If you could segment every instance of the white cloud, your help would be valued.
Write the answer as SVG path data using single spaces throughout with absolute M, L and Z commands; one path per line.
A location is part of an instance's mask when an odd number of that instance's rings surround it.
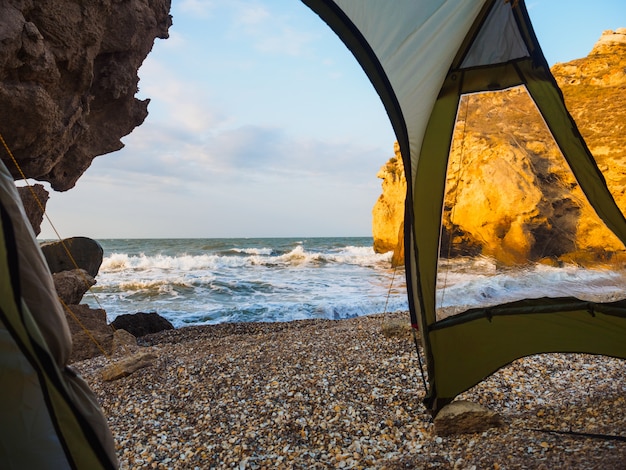
M 265 54 L 271 54 L 293 56 L 303 55 L 308 45 L 315 39 L 310 33 L 292 27 L 293 20 L 289 15 L 281 13 L 280 10 L 270 11 L 263 5 L 253 2 L 238 2 L 234 11 L 233 34 L 239 34 L 244 33 L 250 40 L 256 50 Z
M 261 52 L 275 54 L 281 54 L 291 56 L 298 56 L 303 54 L 313 38 L 312 36 L 301 32 L 289 27 L 284 26 L 283 28 L 268 35 L 262 37 L 258 37 L 255 43 L 255 47 Z
M 173 127 L 183 129 L 190 133 L 201 133 L 206 132 L 217 127 L 227 119 L 226 115 L 211 99 L 210 94 L 206 87 L 180 77 L 172 70 L 155 60 L 147 59 L 142 66 L 141 74 L 150 77 L 142 87 L 142 91 L 146 96 L 158 97 L 158 101 L 154 99 L 149 106 L 149 114 L 156 107 L 154 114 L 156 119 L 166 122 Z
M 187 41 L 184 35 L 174 28 L 170 28 L 169 33 L 169 37 L 165 40 L 160 40 L 155 43 L 155 47 L 171 49 L 175 50 L 179 50 L 183 48 L 187 45 Z M 149 54 L 148 58 L 152 57 Z
M 249 26 L 253 26 L 262 24 L 270 18 L 270 13 L 263 5 L 252 3 L 242 3 L 238 4 L 236 16 L 236 23 L 240 25 Z
M 326 141 L 315 138 L 289 135 L 284 129 L 249 125 L 228 129 L 216 130 L 206 135 L 195 135 L 180 131 L 162 123 L 146 123 L 123 140 L 126 146 L 123 150 L 96 159 L 88 174 L 92 177 L 116 180 L 123 184 L 133 181 L 146 185 L 149 181 L 173 190 L 195 183 L 218 185 L 230 182 L 232 188 L 245 186 L 245 182 L 255 181 L 272 182 L 278 186 L 298 181 L 304 184 L 326 184 L 332 186 L 350 185 L 376 187 L 380 184 L 375 175 L 388 156 L 386 151 L 347 141 Z
M 216 6 L 214 0 L 180 0 L 180 4 L 179 7 L 182 12 L 189 13 L 197 16 L 206 17 L 210 16 Z

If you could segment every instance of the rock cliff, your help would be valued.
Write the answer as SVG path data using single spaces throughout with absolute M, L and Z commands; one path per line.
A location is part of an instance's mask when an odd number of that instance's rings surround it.
M 523 263 L 528 260 L 597 261 L 624 248 L 615 236 L 602 225 L 584 197 L 532 102 L 522 87 L 502 92 L 475 95 L 463 98 L 451 153 L 448 173 L 441 248 L 442 256 L 473 255 L 480 254 L 491 256 L 505 264 Z M 563 92 L 567 105 L 607 181 L 608 186 L 622 210 L 626 209 L 626 78 L 626 29 L 605 32 L 587 57 L 553 67 L 552 71 Z M 402 237 L 400 233 L 403 220 L 405 181 L 400 157 L 397 153 L 377 174 L 383 181 L 383 192 L 373 210 L 374 247 L 379 252 L 395 250 L 397 262 L 403 253 Z
M 142 101 L 135 98 L 138 87 L 137 70 L 151 49 L 155 38 L 167 38 L 171 20 L 169 0 L 9 0 L 0 4 L 0 131 L 26 176 L 50 183 L 55 190 L 63 191 L 72 188 L 95 157 L 123 148 L 120 139 L 142 123 L 147 114 L 148 100 Z M 0 149 L 3 160 L 16 179 L 22 177 L 4 150 Z
M 402 264 L 404 255 L 402 248 L 403 244 L 404 213 L 406 190 L 406 182 L 404 168 L 397 141 L 394 145 L 394 156 L 382 167 L 377 175 L 382 181 L 382 193 L 379 197 L 373 209 L 373 226 L 374 250 L 378 253 L 395 252 L 392 261 L 393 266 Z

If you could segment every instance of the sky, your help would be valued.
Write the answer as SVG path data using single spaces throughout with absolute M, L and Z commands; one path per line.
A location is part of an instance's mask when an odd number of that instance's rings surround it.
M 141 66 L 138 99 L 150 98 L 149 115 L 144 123 L 123 139 L 123 150 L 96 158 L 72 190 L 62 193 L 52 192 L 46 211 L 56 231 L 44 220 L 39 239 L 78 236 L 96 238 L 312 237 L 321 236 L 371 236 L 372 209 L 381 192 L 381 181 L 375 175 L 392 155 L 395 137 L 381 102 L 356 60 L 326 24 L 299 0 L 172 0 L 173 23 L 168 40 L 156 40 L 153 50 Z M 527 8 L 546 58 L 551 65 L 586 56 L 604 30 L 626 27 L 626 0 L 527 0 Z

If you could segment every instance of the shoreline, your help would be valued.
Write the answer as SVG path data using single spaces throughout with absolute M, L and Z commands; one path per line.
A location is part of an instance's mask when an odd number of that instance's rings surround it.
M 157 355 L 156 364 L 117 381 L 103 382 L 98 371 L 107 363 L 103 356 L 73 364 L 91 387 L 100 402 L 114 436 L 122 468 L 171 468 L 175 469 L 244 468 L 479 468 L 618 468 L 626 462 L 626 442 L 537 431 L 535 429 L 570 431 L 620 436 L 626 434 L 624 360 L 581 354 L 549 354 L 519 359 L 457 398 L 476 402 L 500 414 L 505 425 L 480 433 L 439 437 L 423 404 L 424 390 L 406 311 L 337 320 L 301 320 L 277 323 L 239 323 L 183 327 L 140 338 L 142 349 Z M 408 328 L 385 329 L 385 324 L 405 322 Z

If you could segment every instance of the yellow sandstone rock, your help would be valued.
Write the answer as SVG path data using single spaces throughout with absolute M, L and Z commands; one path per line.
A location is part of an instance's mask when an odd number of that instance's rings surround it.
M 441 247 L 442 256 L 474 255 L 481 254 L 492 257 L 504 265 L 521 264 L 530 260 L 551 263 L 561 261 L 588 264 L 623 258 L 624 246 L 603 224 L 590 206 L 545 126 L 536 108 L 523 88 L 463 97 L 449 162 Z M 619 207 L 626 210 L 626 109 L 626 28 L 604 33 L 588 57 L 553 66 L 552 70 L 562 90 L 568 107 L 598 164 Z M 404 204 L 407 187 L 397 142 L 393 157 L 381 169 L 377 176 L 383 180 L 382 193 L 373 209 L 374 249 L 380 253 L 394 251 L 394 264 L 402 264 L 404 255 L 403 236 Z

